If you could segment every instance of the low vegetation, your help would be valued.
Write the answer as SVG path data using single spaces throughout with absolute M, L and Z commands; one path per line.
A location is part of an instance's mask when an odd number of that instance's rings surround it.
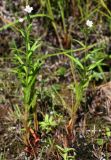
M 68 1 L 64 0 L 40 0 L 36 2 L 32 0 L 28 1 L 14 1 L 6 0 L 1 2 L 1 14 L 0 18 L 1 22 L 0 29 L 1 47 L 0 51 L 1 55 L 0 58 L 1 66 L 0 70 L 1 82 L 1 88 L 0 93 L 1 97 L 0 104 L 0 143 L 1 147 L 0 152 L 0 160 L 55 160 L 110 160 L 111 156 L 111 84 L 110 80 L 111 76 L 110 70 L 111 58 L 111 48 L 110 44 L 111 26 L 111 6 L 109 1 L 101 0 L 100 1 L 94 0 L 72 0 Z

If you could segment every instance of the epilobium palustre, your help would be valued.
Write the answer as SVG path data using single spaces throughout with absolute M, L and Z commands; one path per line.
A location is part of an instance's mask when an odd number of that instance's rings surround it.
M 30 13 L 31 13 L 33 9 L 34 8 L 29 6 L 29 5 L 27 5 L 24 10 L 25 12 Z
M 87 26 L 91 28 L 93 26 L 93 22 L 89 20 L 87 20 L 86 23 Z
M 19 18 L 18 22 L 19 21 L 21 23 L 25 20 L 23 18 Z

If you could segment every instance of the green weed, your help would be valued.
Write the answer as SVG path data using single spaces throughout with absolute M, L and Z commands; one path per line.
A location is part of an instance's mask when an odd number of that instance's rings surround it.
M 64 160 L 75 160 L 75 156 L 70 156 L 69 154 L 72 150 L 74 153 L 74 149 L 72 148 L 66 148 L 68 147 L 64 148 L 66 147 L 63 148 L 57 145 L 56 146 L 61 156 Z
M 57 126 L 57 124 L 55 120 L 54 121 L 53 116 L 48 116 L 50 115 L 46 114 L 43 122 L 39 122 L 40 126 L 43 131 L 46 131 L 46 133 L 49 133 L 52 129 L 53 128 Z
M 13 52 L 14 52 L 16 65 L 17 66 L 14 71 L 16 75 L 17 75 L 22 87 L 23 99 L 24 114 L 23 121 L 24 127 L 26 131 L 26 136 L 29 132 L 30 125 L 29 123 L 30 111 L 32 111 L 34 119 L 34 128 L 36 131 L 38 127 L 37 116 L 37 112 L 36 114 L 37 109 L 36 102 L 37 97 L 35 85 L 36 85 L 36 77 L 43 63 L 42 60 L 37 57 L 38 58 L 34 58 L 34 54 L 37 49 L 41 46 L 41 42 L 40 38 L 34 41 L 30 35 L 32 28 L 31 19 L 29 13 L 27 16 L 28 25 L 23 29 L 20 28 L 19 31 L 21 34 L 24 40 L 24 46 L 21 47 L 21 49 L 18 49 L 16 43 L 14 43 L 14 48 L 12 48 Z M 28 137 L 27 138 L 28 140 Z

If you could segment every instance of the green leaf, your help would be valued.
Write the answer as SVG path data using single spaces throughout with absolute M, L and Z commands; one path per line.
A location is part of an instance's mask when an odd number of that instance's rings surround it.
M 30 23 L 27 28 L 28 31 L 30 32 L 32 28 L 32 23 Z
M 49 117 L 47 113 L 45 116 L 45 122 L 48 122 L 49 121 Z
M 75 84 L 75 88 L 76 100 L 77 102 L 81 102 L 80 101 L 82 97 L 82 93 L 81 95 L 82 91 L 82 86 L 78 83 Z
M 57 148 L 63 152 L 64 152 L 64 148 L 63 148 L 58 145 L 56 145 Z
M 30 52 L 30 41 L 27 46 L 28 46 L 28 52 Z
M 101 3 L 104 8 L 106 9 L 110 16 L 111 16 L 111 12 L 108 8 L 104 1 L 105 0 L 100 0 Z
M 37 97 L 36 92 L 33 96 L 30 106 L 34 109 L 34 108 L 36 104 Z
M 24 30 L 20 29 L 19 30 L 19 31 L 24 38 L 25 38 L 25 35 Z
M 31 51 L 34 51 L 41 46 L 40 38 L 38 39 L 37 39 L 33 45 L 32 44 Z
M 109 139 L 111 136 L 111 132 L 109 127 L 104 128 L 106 129 L 106 135 Z
M 64 52 L 63 53 L 63 54 L 70 58 L 73 62 L 75 62 L 81 69 L 85 69 L 84 68 L 82 64 L 79 59 L 75 58 L 72 56 Z
M 102 59 L 100 60 L 95 63 L 90 65 L 88 68 L 89 71 L 94 69 L 95 67 L 99 66 L 104 59 Z
M 62 76 L 64 76 L 66 72 L 67 71 L 65 67 L 61 67 L 56 71 L 57 75 Z
M 82 42 L 75 39 L 72 39 L 75 41 L 80 44 L 83 48 L 87 48 L 86 47 Z
M 41 39 L 37 39 L 30 49 L 28 54 L 28 58 L 30 58 L 35 50 L 41 46 L 41 43 L 38 41 Z
M 61 87 L 61 85 L 60 84 L 56 84 L 56 83 L 52 85 L 51 87 L 54 91 L 57 90 L 55 91 L 60 91 Z
M 104 144 L 104 140 L 100 138 L 98 140 L 97 138 L 97 143 L 100 147 L 101 146 Z
M 22 67 L 22 69 L 26 72 L 27 72 L 27 68 L 24 63 L 22 59 L 19 55 L 15 54 L 16 61 L 17 59 L 18 61 Z

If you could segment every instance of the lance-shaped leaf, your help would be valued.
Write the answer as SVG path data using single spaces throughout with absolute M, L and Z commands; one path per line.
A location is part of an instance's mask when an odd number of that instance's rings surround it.
M 102 59 L 98 61 L 97 62 L 90 65 L 88 69 L 89 71 L 94 69 L 95 67 L 99 66 L 104 59 Z

